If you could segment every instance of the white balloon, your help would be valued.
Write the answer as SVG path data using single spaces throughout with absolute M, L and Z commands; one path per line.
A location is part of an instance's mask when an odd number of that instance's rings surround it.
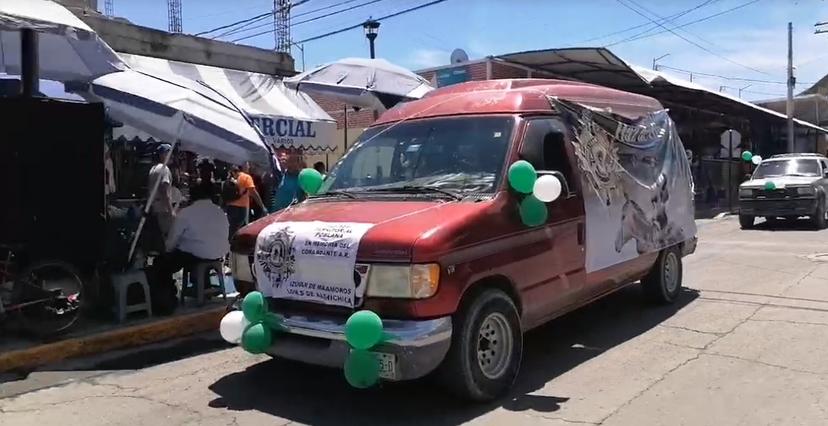
M 542 175 L 535 182 L 533 190 L 533 195 L 542 202 L 550 202 L 556 200 L 560 195 L 562 191 L 562 185 L 559 179 L 552 175 Z
M 226 341 L 233 344 L 239 344 L 245 329 L 249 324 L 242 311 L 231 311 L 223 317 L 220 323 L 220 333 L 222 338 Z
M 754 155 L 753 157 L 752 155 L 751 161 L 754 165 L 758 165 L 761 163 L 762 159 L 762 157 L 758 155 Z

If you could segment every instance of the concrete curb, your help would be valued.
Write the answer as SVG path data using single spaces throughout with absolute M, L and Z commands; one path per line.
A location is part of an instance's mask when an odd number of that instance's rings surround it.
M 218 329 L 220 321 L 226 312 L 226 306 L 220 306 L 201 312 L 187 314 L 97 334 L 64 340 L 0 354 L 0 373 L 16 369 L 29 368 L 57 362 L 70 358 L 98 354 L 114 350 L 144 345 Z

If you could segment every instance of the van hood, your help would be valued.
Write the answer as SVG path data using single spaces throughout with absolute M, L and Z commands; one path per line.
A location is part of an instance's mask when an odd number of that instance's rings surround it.
M 446 235 L 451 233 L 437 233 L 441 228 L 454 229 L 460 224 L 466 223 L 482 213 L 489 202 L 451 201 L 356 201 L 307 201 L 261 219 L 239 230 L 232 240 L 232 252 L 253 255 L 257 236 L 267 226 L 276 222 L 309 222 L 316 221 L 336 223 L 368 223 L 373 225 L 361 239 L 357 256 L 362 261 L 411 261 L 414 256 L 416 242 L 423 236 Z M 428 253 L 417 253 L 418 258 L 427 257 Z
M 798 186 L 809 185 L 821 178 L 819 177 L 786 176 L 781 176 L 777 177 L 773 177 L 760 179 L 753 179 L 745 182 L 740 185 L 740 188 L 763 188 L 767 182 L 772 182 L 778 188 L 783 188 L 786 186 Z

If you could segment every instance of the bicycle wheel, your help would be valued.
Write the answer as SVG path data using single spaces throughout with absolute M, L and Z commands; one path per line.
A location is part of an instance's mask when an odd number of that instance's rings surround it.
M 20 271 L 15 282 L 16 303 L 21 307 L 19 312 L 22 319 L 24 328 L 35 335 L 43 337 L 57 334 L 66 331 L 78 320 L 81 310 L 81 297 L 83 284 L 76 269 L 69 263 L 56 260 L 45 260 L 33 263 Z

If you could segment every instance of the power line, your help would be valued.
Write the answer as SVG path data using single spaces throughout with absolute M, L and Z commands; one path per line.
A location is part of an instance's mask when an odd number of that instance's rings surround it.
M 298 6 L 308 2 L 310 0 L 300 0 L 294 4 L 290 4 L 281 8 L 277 10 L 273 10 L 245 19 L 229 24 L 218 27 L 205 31 L 193 35 L 199 36 L 211 33 L 216 31 L 225 29 L 256 20 L 260 20 L 265 17 L 272 16 L 276 13 L 280 12 L 284 9 Z
M 359 4 L 349 8 L 336 11 L 314 17 L 301 21 L 293 23 L 292 26 L 294 26 L 310 22 L 327 17 L 335 15 L 341 13 L 346 12 L 372 4 L 377 3 L 384 0 L 372 0 L 365 3 Z
M 435 0 L 430 2 L 387 15 L 375 19 L 376 21 L 380 21 L 398 16 L 427 7 L 441 3 L 447 0 Z M 362 27 L 362 22 L 348 27 L 333 31 L 323 34 L 305 39 L 298 42 L 300 44 L 316 40 L 358 28 Z
M 725 80 L 751 82 L 767 84 L 776 84 L 785 85 L 788 83 L 784 81 L 777 81 L 758 79 L 745 78 L 737 77 L 733 77 L 690 70 L 659 64 L 657 64 L 658 69 L 667 69 L 681 72 L 689 74 L 717 78 Z M 797 82 L 798 85 L 812 85 L 817 83 L 809 82 Z
M 218 35 L 211 37 L 212 39 L 216 39 L 246 31 L 265 26 L 271 26 L 273 22 L 267 22 L 264 24 L 256 25 L 255 27 L 245 28 L 260 21 L 265 20 L 271 17 L 272 13 L 269 13 L 256 19 L 250 21 L 239 26 L 235 28 L 230 29 Z
M 721 12 L 691 21 L 674 27 L 675 29 L 679 29 L 717 17 L 751 5 L 761 0 L 752 0 Z M 641 34 L 632 36 L 606 45 L 603 47 L 609 47 L 620 44 L 647 38 L 668 32 L 670 30 L 663 30 L 658 32 L 650 34 Z
M 618 34 L 620 34 L 644 27 L 651 27 L 646 30 L 635 35 L 633 37 L 652 31 L 658 27 L 651 22 L 645 22 L 645 23 L 609 33 L 581 41 L 580 41 L 575 44 L 581 44 L 605 38 Z M 684 10 L 669 16 L 662 18 L 662 22 L 675 20 L 691 12 L 708 5 L 719 1 L 721 0 L 708 0 L 692 8 Z
M 348 1 L 343 1 L 338 3 L 323 7 L 308 11 L 292 16 L 295 18 L 308 15 L 311 14 L 329 9 L 354 2 L 359 0 L 346 0 Z
M 672 34 L 708 53 L 726 61 L 753 71 L 759 73 L 767 75 L 772 75 L 768 73 L 740 63 L 715 52 L 679 34 L 675 31 L 667 27 L 660 23 L 655 21 L 633 7 L 624 2 L 624 0 L 616 0 L 618 3 L 639 15 L 649 20 L 668 31 Z
M 338 14 L 348 12 L 383 0 L 372 0 L 367 2 L 355 5 L 348 8 L 342 9 L 322 15 L 297 22 L 291 24 L 291 27 L 301 24 L 313 21 Z M 271 30 L 266 30 L 251 34 L 232 40 L 233 43 L 266 34 Z M 246 31 L 250 31 L 270 25 L 269 23 L 265 23 L 242 30 L 229 32 L 224 35 L 231 35 Z
M 692 11 L 711 4 L 710 0 L 700 4 L 684 13 L 679 14 L 679 16 L 673 19 L 662 20 L 661 23 L 672 22 L 681 17 Z M 651 33 L 659 28 L 658 24 L 653 26 L 645 30 L 632 35 L 631 38 L 639 37 Z M 637 3 L 633 3 L 642 9 L 648 12 L 652 15 L 661 18 L 659 15 L 645 8 Z M 705 43 L 712 44 L 712 43 L 694 34 L 690 33 L 686 30 L 683 30 L 686 32 L 705 42 Z

